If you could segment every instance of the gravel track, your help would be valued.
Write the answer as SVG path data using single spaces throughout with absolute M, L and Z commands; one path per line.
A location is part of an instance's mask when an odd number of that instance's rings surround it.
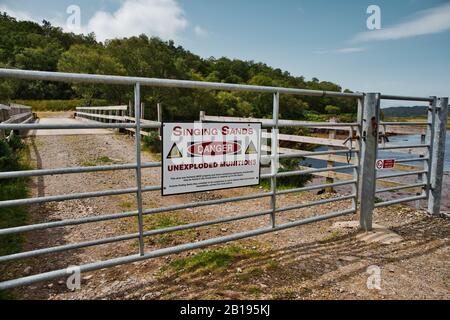
M 165 272 L 164 266 L 175 259 L 195 254 L 190 252 L 83 274 L 82 289 L 72 292 L 66 288 L 64 279 L 33 285 L 15 290 L 16 295 L 23 299 L 185 299 L 215 298 L 228 299 L 256 298 L 269 299 L 450 299 L 450 254 L 449 247 L 450 225 L 448 220 L 427 217 L 424 213 L 406 207 L 396 206 L 375 211 L 374 220 L 396 232 L 405 239 L 400 243 L 389 245 L 369 244 L 356 240 L 357 231 L 350 229 L 335 231 L 332 227 L 333 222 L 356 220 L 357 216 L 350 216 L 300 227 L 237 242 L 240 246 L 256 250 L 261 253 L 256 257 L 239 260 L 224 272 L 216 273 L 193 272 L 189 273 Z M 126 135 L 115 134 L 111 135 L 94 135 L 40 136 L 27 138 L 31 156 L 37 168 L 69 167 L 97 163 L 101 157 L 108 157 L 111 163 L 134 163 L 134 138 Z M 136 240 L 122 242 L 75 250 L 65 253 L 47 255 L 9 264 L 6 271 L 10 277 L 31 274 L 137 253 L 138 248 Z M 50 195 L 135 187 L 134 172 L 130 170 L 98 173 L 47 176 L 34 179 L 32 185 L 33 197 Z M 135 210 L 135 195 L 123 195 L 70 201 L 33 206 L 30 210 L 30 222 L 36 223 Z M 26 234 L 26 250 L 137 232 L 137 222 L 134 217 L 117 220 L 47 230 Z M 171 237 L 164 243 L 150 238 L 145 240 L 147 250 L 199 240 L 269 225 L 269 216 L 179 233 Z M 187 223 L 270 208 L 268 198 L 178 211 L 166 214 Z M 144 208 L 149 208 L 262 192 L 257 188 L 242 188 L 205 193 L 162 198 L 158 192 L 144 193 Z M 300 218 L 348 208 L 350 201 L 336 203 L 282 213 L 277 218 L 278 223 L 288 222 Z M 278 206 L 286 206 L 331 197 L 331 194 L 302 193 L 279 197 Z M 382 290 L 367 290 L 367 267 L 375 264 L 382 269 Z M 143 169 L 143 186 L 160 185 L 160 168 Z M 152 155 L 144 152 L 142 161 L 154 161 Z

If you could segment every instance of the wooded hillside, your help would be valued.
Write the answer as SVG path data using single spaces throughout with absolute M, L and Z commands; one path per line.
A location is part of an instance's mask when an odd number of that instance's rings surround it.
M 144 35 L 128 38 L 111 40 L 104 43 L 96 42 L 94 34 L 82 35 L 67 33 L 45 21 L 41 24 L 25 21 L 18 21 L 3 12 L 0 16 L 0 67 L 35 70 L 106 74 L 193 80 L 312 89 L 335 91 L 343 91 L 339 85 L 314 78 L 309 81 L 300 76 L 292 76 L 289 72 L 273 68 L 263 63 L 212 57 L 206 59 L 192 53 L 171 41 L 164 41 Z M 143 88 L 142 99 L 146 105 L 146 114 L 150 117 L 156 117 L 156 102 L 162 102 L 165 120 L 181 119 L 186 120 L 198 119 L 199 110 L 204 110 L 211 115 L 272 117 L 272 98 L 270 94 L 236 93 L 201 90 L 162 88 Z M 103 99 L 112 104 L 127 104 L 132 98 L 132 88 L 96 85 L 74 85 L 36 81 L 0 81 L 0 101 L 23 99 L 33 100 L 52 99 L 82 99 L 88 106 L 96 99 Z M 282 95 L 280 112 L 283 119 L 308 119 L 313 120 L 333 115 L 352 117 L 356 109 L 356 100 L 344 98 L 323 98 Z

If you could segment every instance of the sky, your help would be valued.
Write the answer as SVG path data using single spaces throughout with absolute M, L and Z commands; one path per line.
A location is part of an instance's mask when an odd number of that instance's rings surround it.
M 381 92 L 385 94 L 424 96 L 450 96 L 450 0 L 352 0 L 244 0 L 39 0 L 0 0 L 0 9 L 21 20 L 33 20 L 39 22 L 45 19 L 67 30 L 82 33 L 95 32 L 99 41 L 116 37 L 127 37 L 144 33 L 150 36 L 158 36 L 164 40 L 171 39 L 194 53 L 206 58 L 223 56 L 266 63 L 273 67 L 288 71 L 295 76 L 303 76 L 307 79 L 316 78 L 337 83 L 345 89 L 366 92 Z M 384 106 L 399 105 L 398 102 L 387 101 Z M 378 11 L 372 11 L 374 5 L 378 7 L 380 19 L 376 19 Z M 371 26 L 381 27 L 376 30 L 369 30 L 368 19 Z M 80 20 L 75 19 L 78 7 Z M 405 105 L 420 103 L 399 103 Z

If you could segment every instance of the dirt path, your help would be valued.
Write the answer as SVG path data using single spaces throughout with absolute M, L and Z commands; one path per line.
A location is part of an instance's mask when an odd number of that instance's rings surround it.
M 427 217 L 424 213 L 398 206 L 376 211 L 374 220 L 403 236 L 403 242 L 388 245 L 370 244 L 356 240 L 358 232 L 352 229 L 332 229 L 333 222 L 355 220 L 355 216 L 344 217 L 236 242 L 229 245 L 240 248 L 222 268 L 211 268 L 208 264 L 179 268 L 174 261 L 195 261 L 197 251 L 164 257 L 84 274 L 81 291 L 69 292 L 64 280 L 41 283 L 16 290 L 18 297 L 26 299 L 151 299 L 251 298 L 274 299 L 381 299 L 450 299 L 450 225 L 447 220 Z M 32 158 L 38 168 L 50 168 L 100 164 L 134 162 L 134 139 L 125 135 L 106 135 L 40 136 L 28 138 Z M 135 187 L 134 172 L 130 170 L 96 173 L 39 177 L 33 181 L 33 197 L 39 196 Z M 137 253 L 137 240 L 122 242 L 75 250 L 68 253 L 48 255 L 26 260 L 13 264 L 11 274 L 26 275 Z M 31 211 L 31 222 L 36 223 L 135 210 L 135 195 L 117 196 L 78 200 L 34 206 Z M 134 217 L 118 220 L 53 229 L 27 235 L 26 250 L 95 239 L 136 232 L 138 223 Z M 269 207 L 269 199 L 259 199 L 223 205 L 177 211 L 145 218 L 146 229 L 217 218 L 265 209 Z M 261 227 L 269 223 L 269 217 L 253 219 L 177 233 L 169 236 L 157 236 L 146 239 L 145 246 L 147 251 L 155 249 Z M 162 198 L 158 192 L 144 193 L 144 207 L 149 208 L 261 192 L 258 188 L 244 188 L 191 195 Z M 350 202 L 344 202 L 291 211 L 279 215 L 276 222 L 281 223 L 318 214 L 349 208 Z M 278 206 L 286 206 L 333 196 L 305 193 L 279 197 Z M 373 264 L 381 268 L 381 290 L 369 290 L 366 284 L 368 276 L 367 268 Z M 145 186 L 160 184 L 159 169 L 144 169 L 143 180 Z M 150 155 L 144 153 L 144 161 L 154 161 Z M 208 249 L 214 250 L 228 247 L 224 245 Z

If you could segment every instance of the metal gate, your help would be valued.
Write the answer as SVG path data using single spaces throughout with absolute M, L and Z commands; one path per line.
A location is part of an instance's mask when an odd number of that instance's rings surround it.
M 361 227 L 366 230 L 372 230 L 372 214 L 374 208 L 382 207 L 416 201 L 427 200 L 427 212 L 435 217 L 440 215 L 444 157 L 448 114 L 448 98 L 429 97 L 428 98 L 397 96 L 368 93 L 365 98 L 362 128 L 363 133 L 362 140 L 363 147 L 362 152 L 361 173 L 361 193 L 363 194 L 360 213 Z M 381 121 L 381 112 L 380 105 L 382 100 L 408 101 L 425 102 L 429 104 L 427 110 L 427 120 L 423 122 L 391 122 Z M 390 151 L 393 155 L 396 165 L 389 173 L 383 173 L 376 170 L 376 160 L 382 158 L 379 152 Z M 420 144 L 390 144 L 388 134 L 420 134 Z M 403 185 L 384 188 L 379 186 L 379 181 L 412 176 L 417 176 L 417 180 Z M 377 199 L 376 195 L 380 195 L 401 190 L 414 194 L 386 201 Z M 399 155 L 408 155 L 399 158 Z M 414 163 L 423 164 L 418 166 Z
M 79 129 L 91 128 L 129 129 L 135 131 L 136 162 L 128 164 L 105 165 L 92 167 L 78 167 L 7 172 L 0 172 L 0 179 L 122 170 L 135 170 L 136 188 L 80 193 L 1 201 L 0 207 L 5 207 L 127 194 L 136 194 L 136 210 L 74 219 L 19 226 L 0 230 L 0 236 L 125 218 L 137 216 L 139 232 L 135 233 L 27 251 L 0 257 L 0 263 L 48 254 L 135 239 L 139 240 L 139 251 L 129 255 L 79 266 L 81 273 L 130 263 L 278 231 L 345 215 L 357 213 L 358 199 L 363 199 L 360 210 L 361 228 L 370 231 L 375 192 L 386 192 L 392 190 L 375 190 L 375 164 L 378 139 L 379 99 L 397 99 L 401 97 L 382 96 L 378 94 L 346 93 L 284 88 L 160 79 L 15 70 L 0 69 L 0 78 L 52 81 L 134 86 L 134 122 L 120 121 L 119 117 L 110 115 L 115 122 L 103 123 L 90 121 L 85 123 L 65 125 L 23 124 L 0 124 L 0 130 Z M 268 93 L 273 94 L 273 117 L 264 121 L 263 126 L 270 130 L 271 153 L 263 157 L 270 162 L 270 172 L 262 175 L 262 179 L 270 179 L 271 191 L 243 196 L 147 209 L 142 205 L 142 193 L 160 191 L 161 185 L 146 186 L 142 184 L 141 172 L 143 168 L 161 167 L 161 163 L 156 162 L 146 163 L 141 161 L 141 129 L 160 129 L 160 121 L 142 121 L 140 90 L 141 86 L 223 90 Z M 323 97 L 346 97 L 358 100 L 358 120 L 353 123 L 314 123 L 279 119 L 280 94 L 286 94 Z M 143 216 L 198 207 L 263 198 L 270 199 L 270 209 L 261 211 L 249 212 L 236 216 L 226 216 L 218 219 L 153 230 L 144 230 Z M 316 152 L 278 153 L 279 129 L 289 127 L 324 128 L 332 129 L 347 128 L 350 139 L 356 138 L 356 145 Z M 240 232 L 225 236 L 154 250 L 146 250 L 144 243 L 145 237 L 253 218 L 264 216 L 271 217 L 267 227 Z M 429 121 L 425 125 L 429 127 L 427 147 L 430 154 L 416 161 L 426 161 L 426 169 L 410 174 L 425 174 L 420 187 L 425 187 L 421 198 L 436 199 L 440 194 L 439 180 L 436 176 L 442 168 L 441 158 L 434 153 L 443 153 L 441 130 L 434 130 L 437 117 L 443 121 L 446 116 L 448 99 L 402 97 L 407 100 L 427 101 L 432 104 Z M 286 172 L 278 172 L 278 160 L 285 158 L 302 158 L 306 156 L 335 155 L 346 155 L 350 153 L 355 155 L 355 163 L 342 166 L 310 169 Z M 277 178 L 343 170 L 352 170 L 351 179 L 337 182 L 287 190 L 277 190 Z M 352 194 L 286 207 L 277 206 L 277 196 L 296 192 L 316 190 L 346 185 L 351 186 Z M 287 211 L 330 203 L 343 200 L 351 200 L 351 207 L 342 211 L 332 212 L 282 224 L 277 223 L 277 215 Z M 67 276 L 67 268 L 5 281 L 0 283 L 1 290 Z M 432 206 L 430 212 L 436 213 L 436 208 Z M 380 122 L 381 127 L 391 124 Z M 394 204 L 386 202 L 376 206 Z M 438 108 L 440 113 L 436 116 Z

